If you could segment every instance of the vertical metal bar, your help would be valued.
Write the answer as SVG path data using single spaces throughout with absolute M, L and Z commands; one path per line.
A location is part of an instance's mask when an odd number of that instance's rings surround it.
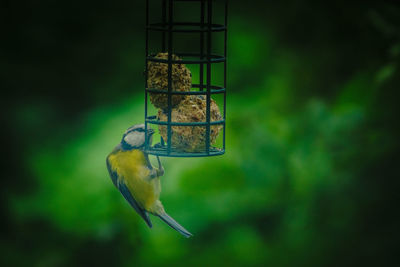
M 206 152 L 209 156 L 210 148 L 210 116 L 211 94 L 211 48 L 212 46 L 211 41 L 212 35 L 212 0 L 207 0 L 207 9 L 208 7 L 207 14 L 207 18 L 208 27 L 207 36 L 207 84 L 206 105 L 206 120 L 207 124 L 206 125 Z
M 166 25 L 166 9 L 167 11 L 166 4 L 166 0 L 162 0 L 162 22 L 165 27 Z M 166 35 L 164 30 L 162 33 L 162 50 L 160 51 L 165 52 L 166 50 Z
M 172 94 L 171 96 L 172 90 L 172 64 L 173 42 L 172 38 L 173 38 L 172 34 L 173 26 L 173 0 L 168 0 L 169 21 L 168 30 L 168 117 L 167 136 L 168 140 L 167 145 L 167 150 L 168 156 L 171 152 L 172 134 L 171 124 L 172 110 Z
M 166 26 L 167 24 L 166 14 L 167 12 L 167 5 L 166 0 L 162 0 L 162 20 L 163 27 L 168 27 Z M 164 31 L 162 31 L 162 43 L 161 52 L 166 52 L 166 32 Z M 161 145 L 163 148 L 165 144 L 164 141 L 163 137 L 161 137 Z
M 225 27 L 224 46 L 224 56 L 225 60 L 224 65 L 224 86 L 225 90 L 224 95 L 223 120 L 224 118 L 223 133 L 223 149 L 225 152 L 225 147 L 226 141 L 225 143 L 226 136 L 225 131 L 226 133 L 226 98 L 227 78 L 227 48 L 228 28 L 228 0 L 225 0 Z
M 201 26 L 200 39 L 200 59 L 202 60 L 204 57 L 204 32 L 202 31 L 204 27 L 204 22 L 205 4 L 204 0 L 201 0 L 201 7 L 200 22 Z M 204 64 L 202 63 L 200 63 L 200 91 L 203 91 L 204 83 Z
M 147 133 L 147 126 L 148 108 L 147 104 L 148 100 L 148 94 L 147 90 L 148 84 L 148 59 L 149 39 L 149 28 L 148 30 L 149 24 L 149 0 L 146 0 L 146 21 L 145 40 L 145 133 Z M 149 139 L 147 134 L 145 134 L 145 149 L 148 150 L 149 148 Z

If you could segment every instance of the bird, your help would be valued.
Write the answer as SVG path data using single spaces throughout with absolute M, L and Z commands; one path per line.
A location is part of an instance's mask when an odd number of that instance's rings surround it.
M 159 199 L 161 188 L 160 177 L 164 175 L 164 169 L 158 156 L 157 155 L 158 168 L 153 167 L 149 159 L 149 154 L 144 151 L 146 136 L 150 144 L 152 143 L 152 137 L 155 131 L 150 128 L 146 129 L 144 124 L 139 124 L 129 127 L 124 133 L 121 141 L 106 158 L 107 168 L 111 179 L 114 185 L 120 192 L 126 200 L 133 208 L 144 220 L 151 229 L 152 225 L 149 214 L 157 216 L 163 221 L 171 227 L 187 238 L 193 235 L 166 213 L 162 203 Z

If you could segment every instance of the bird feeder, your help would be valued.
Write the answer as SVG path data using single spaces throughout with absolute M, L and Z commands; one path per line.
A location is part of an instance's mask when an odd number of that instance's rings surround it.
M 159 140 L 151 144 L 147 135 L 144 149 L 148 154 L 169 157 L 201 157 L 221 155 L 225 153 L 226 88 L 227 62 L 227 0 L 152 0 L 152 8 L 154 3 L 157 9 L 156 22 L 150 22 L 152 18 L 149 4 L 150 0 L 146 0 L 146 34 L 145 105 L 145 130 L 152 128 L 157 131 Z M 190 5 L 191 14 L 196 14 L 195 17 L 179 21 L 179 5 Z M 179 51 L 182 44 L 188 38 L 198 46 L 185 46 L 192 51 Z M 155 48 L 150 49 L 153 34 L 159 35 L 160 39 Z M 223 22 L 219 24 L 214 23 L 215 17 L 222 18 Z M 221 12 L 215 16 L 216 5 L 219 5 Z M 219 53 L 214 50 L 218 43 L 222 47 Z M 220 72 L 213 72 L 218 64 Z M 224 42 L 212 42 L 218 38 Z M 192 77 L 196 77 L 196 81 L 192 81 Z M 219 85 L 215 80 L 220 80 Z

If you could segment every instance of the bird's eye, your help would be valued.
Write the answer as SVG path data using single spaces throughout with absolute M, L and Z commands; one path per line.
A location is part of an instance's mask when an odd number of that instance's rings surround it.
M 146 131 L 142 128 L 138 128 L 137 131 L 142 132 Z

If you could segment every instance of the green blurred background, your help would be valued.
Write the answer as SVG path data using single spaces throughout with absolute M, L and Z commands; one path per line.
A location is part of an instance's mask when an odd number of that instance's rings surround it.
M 119 0 L 107 3 L 99 1 L 5 1 L 1 10 L 3 40 L 1 46 L 2 113 L 2 152 L 0 265 L 5 266 L 321 266 L 394 266 L 399 240 L 399 141 L 399 107 L 400 7 L 397 1 L 230 1 L 226 155 L 214 158 L 184 159 L 163 159 L 166 173 L 162 180 L 162 200 L 168 213 L 193 233 L 193 238 L 185 239 L 153 216 L 154 226 L 151 231 L 112 185 L 105 164 L 105 157 L 119 141 L 124 130 L 133 124 L 142 123 L 144 115 L 144 1 Z

